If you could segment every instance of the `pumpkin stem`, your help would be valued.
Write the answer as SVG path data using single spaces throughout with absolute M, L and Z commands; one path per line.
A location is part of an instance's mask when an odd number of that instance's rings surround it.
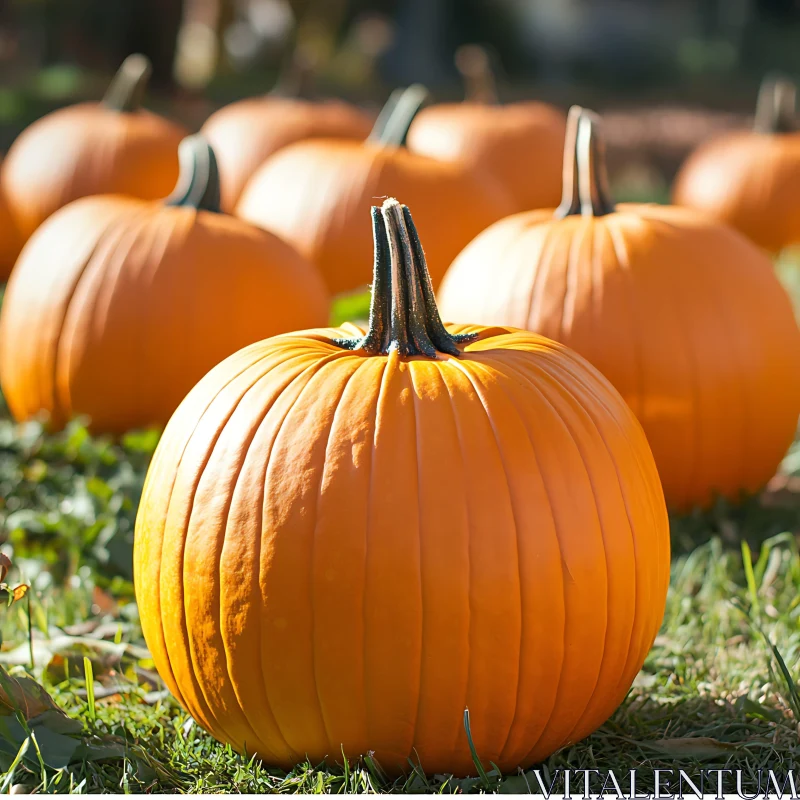
M 792 133 L 797 130 L 796 117 L 796 87 L 793 81 L 786 77 L 778 75 L 771 75 L 764 78 L 760 87 L 756 106 L 754 128 L 756 132 L 769 134 Z
M 418 113 L 431 97 L 428 90 L 420 84 L 415 84 L 403 89 L 396 89 L 390 96 L 379 115 L 367 141 L 386 146 L 405 146 L 409 130 Z
M 409 209 L 393 198 L 389 198 L 379 207 L 372 207 L 373 234 L 375 250 L 374 273 L 368 331 L 364 337 L 356 339 L 337 339 L 332 342 L 343 349 L 361 350 L 370 355 L 385 355 L 395 350 L 402 356 L 424 356 L 437 359 L 437 350 L 457 357 L 461 355 L 458 344 L 474 340 L 478 334 L 449 334 L 442 322 L 437 308 L 422 246 Z
M 200 133 L 182 139 L 178 150 L 180 169 L 178 181 L 174 190 L 164 201 L 165 205 L 175 207 L 185 207 L 217 213 L 221 213 L 220 202 L 220 178 L 216 158 L 212 148 L 205 138 Z
M 491 56 L 485 47 L 475 44 L 461 45 L 455 52 L 455 65 L 463 80 L 465 88 L 465 101 L 488 105 L 495 105 L 499 103 L 495 72 L 493 68 Z
M 148 58 L 141 54 L 131 54 L 125 59 L 112 80 L 103 98 L 102 103 L 106 108 L 120 112 L 131 112 L 136 111 L 141 107 L 152 70 L 151 64 Z
M 608 186 L 604 142 L 599 132 L 600 118 L 596 113 L 574 105 L 569 109 L 565 142 L 562 201 L 553 216 L 558 219 L 573 215 L 592 216 L 601 216 L 615 212 L 615 208 Z

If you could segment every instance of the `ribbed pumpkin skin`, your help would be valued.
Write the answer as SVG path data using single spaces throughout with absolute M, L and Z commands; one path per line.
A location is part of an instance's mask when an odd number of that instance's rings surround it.
M 714 224 L 683 208 L 620 204 L 615 213 L 593 218 L 577 216 L 555 221 L 551 210 L 515 215 L 490 227 L 457 257 L 437 295 L 443 318 L 524 327 L 567 344 L 594 364 L 622 394 L 643 425 L 657 463 L 668 505 L 681 509 L 710 503 L 715 493 L 736 499 L 741 491 L 756 491 L 773 475 L 792 440 L 800 411 L 800 337 L 789 299 L 775 277 L 769 258 L 735 231 Z
M 297 99 L 266 96 L 239 101 L 223 107 L 208 118 L 201 131 L 214 149 L 221 173 L 221 198 L 223 210 L 232 212 L 247 182 L 259 166 L 273 153 L 291 143 L 305 139 L 325 137 L 362 140 L 369 134 L 372 124 L 371 117 L 356 107 L 340 101 L 313 102 Z
M 333 346 L 331 337 L 354 335 L 354 326 L 284 335 L 246 348 L 217 366 L 190 393 L 169 423 L 150 467 L 136 524 L 135 579 L 143 630 L 159 672 L 181 703 L 215 736 L 284 769 L 304 759 L 338 761 L 374 750 L 381 765 L 394 775 L 418 757 L 427 772 L 474 773 L 462 721 L 467 706 L 479 757 L 508 771 L 536 762 L 599 726 L 622 701 L 650 646 L 662 619 L 669 573 L 669 526 L 657 473 L 641 427 L 609 383 L 575 353 L 529 332 L 456 326 L 450 332 L 481 331 L 460 358 L 369 357 Z
M 22 246 L 19 233 L 8 209 L 8 204 L 4 195 L 0 189 L 0 281 L 6 281 Z
M 40 119 L 24 130 L 11 146 L 0 172 L 0 185 L 7 198 L 10 210 L 23 239 L 27 240 L 38 226 L 55 211 L 72 201 L 90 195 L 117 193 L 148 200 L 164 197 L 171 191 L 178 177 L 178 145 L 187 132 L 178 125 L 144 110 L 122 113 L 94 103 L 85 103 L 57 110 Z
M 409 130 L 408 147 L 414 152 L 434 158 L 465 163 L 476 169 L 484 169 L 501 183 L 514 200 L 514 212 L 558 205 L 561 193 L 561 160 L 565 131 L 565 116 L 558 109 L 543 103 L 531 102 L 503 105 L 489 105 L 471 102 L 453 104 L 439 104 L 422 109 Z
M 118 197 L 95 197 L 79 200 L 53 215 L 26 244 L 9 282 L 0 316 L 0 384 L 13 415 L 21 421 L 46 410 L 56 428 L 76 414 L 89 414 L 93 430 L 119 432 L 150 424 L 165 424 L 186 393 L 214 365 L 244 345 L 300 324 L 323 324 L 328 319 L 328 298 L 319 275 L 296 252 L 275 237 L 229 216 Z
M 319 268 L 332 294 L 357 289 L 371 281 L 372 243 L 369 228 L 363 224 L 375 199 L 394 195 L 413 208 L 425 249 L 429 271 L 435 286 L 459 251 L 485 227 L 513 210 L 513 203 L 505 191 L 489 177 L 458 164 L 445 163 L 409 152 L 406 148 L 333 140 L 314 140 L 287 146 L 266 161 L 249 182 L 237 207 L 237 215 L 286 239 Z
M 800 243 L 800 134 L 765 134 L 741 132 L 710 142 L 691 155 L 678 174 L 673 191 L 673 203 L 701 211 L 720 221 L 733 226 L 770 252 L 777 252 L 790 245 Z

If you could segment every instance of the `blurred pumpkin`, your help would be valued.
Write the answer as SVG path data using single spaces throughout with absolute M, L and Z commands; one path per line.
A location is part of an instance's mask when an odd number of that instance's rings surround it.
M 486 226 L 514 209 L 509 197 L 492 178 L 459 164 L 447 163 L 412 153 L 404 146 L 408 128 L 428 95 L 422 87 L 414 86 L 390 98 L 390 114 L 382 113 L 365 143 L 334 139 L 304 141 L 287 146 L 270 158 L 256 171 L 237 205 L 237 215 L 283 237 L 320 268 L 332 294 L 359 288 L 368 283 L 371 241 L 361 222 L 375 198 L 398 195 L 414 205 L 419 226 L 427 243 L 428 263 L 435 285 L 459 250 Z
M 437 311 L 421 245 L 408 209 L 391 199 L 373 213 L 375 248 L 372 305 L 368 330 L 351 325 L 282 335 L 247 347 L 217 366 L 192 390 L 168 424 L 148 472 L 136 523 L 134 576 L 143 632 L 159 672 L 180 703 L 214 736 L 285 770 L 302 761 L 353 759 L 370 751 L 392 775 L 408 769 L 408 758 L 430 773 L 475 774 L 463 720 L 468 706 L 472 736 L 481 759 L 509 772 L 542 760 L 564 744 L 586 736 L 608 718 L 626 694 L 660 626 L 669 577 L 669 529 L 657 471 L 641 427 L 618 393 L 594 368 L 567 348 L 527 331 L 469 325 L 444 328 Z
M 528 328 L 564 343 L 591 361 L 618 389 L 641 421 L 655 456 L 668 504 L 680 509 L 710 503 L 716 494 L 735 499 L 742 491 L 755 492 L 774 474 L 793 438 L 800 410 L 800 336 L 790 302 L 764 253 L 739 233 L 690 210 L 652 204 L 613 204 L 609 195 L 595 115 L 576 108 L 570 114 L 565 170 L 564 199 L 558 209 L 520 213 L 490 227 L 464 250 L 447 273 L 438 296 L 445 318 Z
M 0 281 L 7 280 L 21 248 L 22 244 L 20 235 L 10 213 L 5 195 L 0 186 Z
M 244 345 L 300 325 L 323 325 L 328 319 L 329 300 L 318 273 L 288 245 L 272 235 L 218 210 L 219 183 L 213 152 L 199 136 L 181 144 L 182 170 L 176 191 L 164 202 L 148 202 L 121 196 L 97 196 L 78 200 L 53 215 L 27 243 L 13 272 L 0 314 L 0 383 L 12 414 L 20 421 L 46 411 L 53 427 L 61 426 L 74 415 L 89 415 L 94 431 L 122 432 L 135 427 L 165 423 L 186 393 L 207 370 Z
M 267 157 L 283 147 L 297 141 L 314 138 L 329 138 L 362 140 L 369 134 L 372 123 L 369 115 L 352 105 L 339 100 L 314 101 L 293 95 L 302 91 L 307 81 L 306 75 L 311 67 L 295 57 L 292 62 L 297 81 L 292 74 L 280 84 L 276 91 L 265 96 L 249 98 L 225 106 L 211 115 L 200 130 L 212 146 L 219 164 L 221 180 L 221 204 L 224 211 L 232 213 L 248 180 Z
M 150 200 L 165 196 L 175 184 L 178 174 L 178 145 L 186 132 L 181 126 L 140 108 L 150 71 L 150 62 L 139 54 L 128 57 L 122 65 L 101 103 L 82 103 L 57 110 L 43 117 L 24 130 L 11 146 L 0 172 L 0 183 L 23 241 L 50 215 L 71 201 L 90 195 L 117 193 Z
M 754 131 L 737 131 L 713 139 L 701 145 L 687 160 L 676 177 L 673 192 L 673 203 L 701 211 L 736 228 L 767 250 L 775 253 L 790 245 L 800 243 L 800 135 L 797 122 L 794 84 L 784 79 L 766 79 L 762 86 L 757 107 Z
M 516 211 L 553 206 L 558 203 L 561 191 L 560 165 L 565 131 L 564 113 L 552 106 L 539 102 L 523 102 L 499 105 L 488 53 L 480 47 L 472 45 L 460 49 L 457 62 L 468 87 L 466 101 L 459 103 L 436 104 L 422 110 L 412 124 L 408 136 L 408 147 L 413 152 L 447 161 L 464 162 L 476 169 L 485 169 L 504 186 L 513 198 Z

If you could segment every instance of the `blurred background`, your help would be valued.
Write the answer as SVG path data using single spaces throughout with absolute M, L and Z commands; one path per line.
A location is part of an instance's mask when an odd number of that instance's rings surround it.
M 314 93 L 338 95 L 376 109 L 395 86 L 420 80 L 440 99 L 460 98 L 464 92 L 453 64 L 453 53 L 460 44 L 479 41 L 494 53 L 503 99 L 538 98 L 566 107 L 575 101 L 605 112 L 612 178 L 622 199 L 662 199 L 679 163 L 698 142 L 719 130 L 748 124 L 760 79 L 770 71 L 800 76 L 800 0 L 0 0 L 0 150 L 5 150 L 22 127 L 56 106 L 101 96 L 111 74 L 127 54 L 137 50 L 149 56 L 155 67 L 148 104 L 196 129 L 215 108 L 238 98 L 269 91 L 285 74 L 292 52 L 301 51 L 318 65 Z

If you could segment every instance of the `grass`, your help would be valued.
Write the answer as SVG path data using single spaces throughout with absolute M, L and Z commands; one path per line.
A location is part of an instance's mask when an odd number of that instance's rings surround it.
M 0 612 L 1 660 L 14 676 L 35 676 L 78 728 L 67 731 L 69 720 L 53 711 L 21 722 L 17 737 L 0 723 L 0 789 L 59 792 L 420 792 L 525 792 L 537 786 L 531 774 L 499 775 L 488 766 L 467 780 L 412 771 L 407 778 L 389 783 L 372 759 L 331 766 L 300 764 L 288 776 L 242 756 L 206 735 L 164 690 L 143 645 L 130 579 L 132 525 L 147 463 L 158 438 L 155 432 L 134 433 L 117 442 L 91 437 L 77 421 L 61 434 L 45 435 L 37 424 L 15 425 L 0 404 L 0 549 L 14 560 L 8 583 L 31 583 L 29 594 Z M 721 503 L 708 512 L 673 519 L 672 575 L 666 613 L 660 634 L 626 701 L 610 720 L 589 738 L 552 756 L 541 769 L 614 769 L 619 774 L 641 768 L 639 790 L 653 791 L 652 769 L 741 768 L 752 787 L 759 769 L 783 770 L 800 761 L 800 695 L 795 683 L 800 665 L 800 496 L 791 477 L 800 471 L 800 442 L 783 463 L 786 481 L 736 507 Z M 364 315 L 364 297 L 353 296 L 340 316 Z

